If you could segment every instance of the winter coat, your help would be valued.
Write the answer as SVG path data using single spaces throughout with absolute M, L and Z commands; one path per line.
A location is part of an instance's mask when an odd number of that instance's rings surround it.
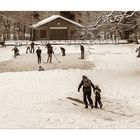
M 55 53 L 53 51 L 53 47 L 51 46 L 49 47 L 48 48 L 48 54 L 50 54 Z
M 84 85 L 84 80 L 83 78 L 80 84 L 79 83 L 78 92 L 83 85 L 83 92 L 91 92 L 91 86 L 94 90 L 94 84 L 88 79 L 90 83 L 90 87 L 89 85 L 88 87 Z
M 37 55 L 41 55 L 41 51 L 42 53 L 41 49 L 37 49 L 36 51 Z
M 84 52 L 84 46 L 82 45 L 80 46 L 81 52 Z
M 95 97 L 100 100 L 101 98 L 101 94 L 100 96 L 101 90 L 101 89 L 97 87 L 95 87 L 94 90 Z
M 13 48 L 12 51 L 14 51 L 16 53 L 20 52 L 19 51 L 17 48 L 17 47 Z
M 31 48 L 34 48 L 35 43 L 33 41 L 31 44 Z
M 60 47 L 61 51 L 64 52 L 65 52 L 65 49 L 62 47 Z

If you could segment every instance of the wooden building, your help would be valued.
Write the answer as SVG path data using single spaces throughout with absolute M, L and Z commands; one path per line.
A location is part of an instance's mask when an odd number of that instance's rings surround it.
M 83 27 L 82 25 L 76 22 L 59 15 L 54 15 L 41 21 L 37 23 L 32 25 L 31 27 L 33 31 L 33 39 L 36 40 L 64 40 L 79 39 L 79 37 L 78 35 L 80 31 Z

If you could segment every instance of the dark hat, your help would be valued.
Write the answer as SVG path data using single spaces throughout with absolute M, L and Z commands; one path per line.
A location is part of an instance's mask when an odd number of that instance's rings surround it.
M 99 85 L 95 85 L 96 88 L 99 88 Z
M 88 77 L 84 75 L 82 77 L 83 79 Z

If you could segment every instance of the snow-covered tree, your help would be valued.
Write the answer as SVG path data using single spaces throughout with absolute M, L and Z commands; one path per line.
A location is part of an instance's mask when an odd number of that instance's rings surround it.
M 1 37 L 2 35 L 4 39 L 24 39 L 26 38 L 26 34 L 27 32 L 29 33 L 31 29 L 28 27 L 34 22 L 32 21 L 33 15 L 31 15 L 27 17 L 17 16 L 19 15 L 13 14 L 13 16 L 9 16 L 8 14 L 10 13 L 4 12 L 0 12 L 0 19 L 1 23 L 0 21 L 1 25 L 0 29 L 1 33 Z
M 134 38 L 136 43 L 138 43 L 137 33 L 138 29 L 139 17 L 139 12 L 133 11 L 128 11 L 124 12 L 118 11 L 113 11 L 108 14 L 105 14 L 102 16 L 94 23 L 85 27 L 83 31 L 84 31 L 84 38 L 87 38 L 90 33 L 90 39 L 102 39 L 100 38 L 104 37 L 104 39 L 108 38 L 106 35 L 106 33 L 108 33 L 110 37 L 109 38 L 113 39 L 115 42 L 116 44 L 117 42 L 117 37 L 118 39 L 120 38 L 129 39 L 129 36 L 132 34 L 134 34 Z M 103 34 L 105 35 L 102 36 L 102 34 Z

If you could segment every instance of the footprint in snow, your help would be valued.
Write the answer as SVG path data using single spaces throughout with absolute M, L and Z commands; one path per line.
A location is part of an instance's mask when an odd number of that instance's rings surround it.
M 108 118 L 104 118 L 104 120 L 112 121 L 116 121 L 111 118 L 107 117 Z

